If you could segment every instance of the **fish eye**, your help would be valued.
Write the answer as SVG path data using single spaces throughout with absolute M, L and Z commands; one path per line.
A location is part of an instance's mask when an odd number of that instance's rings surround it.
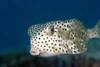
M 49 27 L 47 33 L 47 34 L 52 35 L 54 34 L 54 26 L 52 25 L 50 26 Z
M 53 32 L 54 32 L 54 27 L 50 30 Z

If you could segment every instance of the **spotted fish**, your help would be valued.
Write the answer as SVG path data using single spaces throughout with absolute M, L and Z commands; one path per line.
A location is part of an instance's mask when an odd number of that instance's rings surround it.
M 90 29 L 86 29 L 80 21 L 76 19 L 71 19 L 71 20 L 55 21 L 53 21 L 41 24 L 33 25 L 30 27 L 29 26 L 28 33 L 29 37 L 30 35 L 30 40 L 31 46 L 30 53 L 33 55 L 37 55 L 45 57 L 53 56 L 57 55 L 68 54 L 79 54 L 86 51 L 87 50 L 87 46 L 89 39 L 94 38 L 100 38 L 100 20 L 95 27 Z

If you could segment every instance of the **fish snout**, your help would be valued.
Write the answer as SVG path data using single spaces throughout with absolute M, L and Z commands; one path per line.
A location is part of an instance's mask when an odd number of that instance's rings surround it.
M 38 48 L 34 48 L 30 50 L 31 55 L 39 55 L 40 54 L 40 50 Z

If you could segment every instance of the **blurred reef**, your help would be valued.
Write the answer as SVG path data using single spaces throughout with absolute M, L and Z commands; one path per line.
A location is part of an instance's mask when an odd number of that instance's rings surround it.
M 71 55 L 67 57 L 67 55 L 65 59 L 68 58 L 70 58 L 66 61 L 61 59 L 61 57 L 54 57 L 44 58 L 35 56 L 31 56 L 30 54 L 16 53 L 12 53 L 14 52 L 10 53 L 6 55 L 0 55 L 0 67 L 100 67 L 100 61 L 98 60 L 96 60 L 90 57 L 81 55 Z

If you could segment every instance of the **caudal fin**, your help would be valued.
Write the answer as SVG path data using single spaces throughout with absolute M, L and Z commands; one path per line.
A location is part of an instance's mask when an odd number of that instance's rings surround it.
M 98 33 L 99 37 L 100 40 L 100 18 L 96 26 L 97 28 Z
M 99 20 L 96 26 L 92 28 L 88 29 L 87 30 L 89 39 L 94 38 L 100 38 L 100 20 Z

